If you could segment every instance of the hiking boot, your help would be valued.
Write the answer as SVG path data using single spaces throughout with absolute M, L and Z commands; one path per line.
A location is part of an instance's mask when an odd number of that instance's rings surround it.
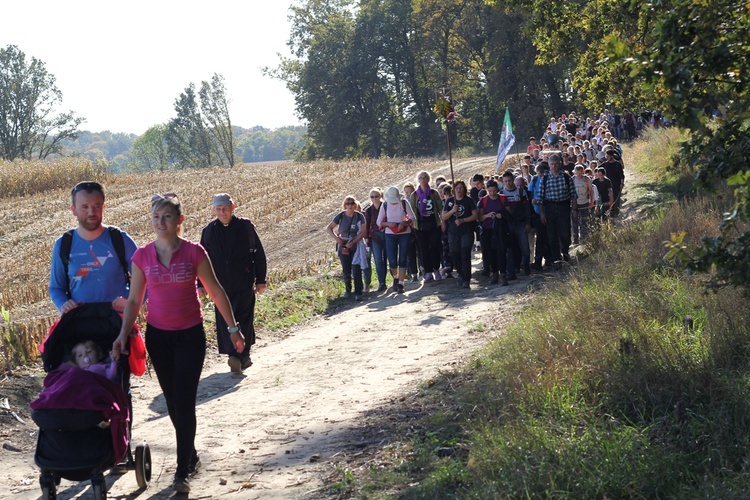
M 381 283 L 376 291 L 381 292 L 387 291 L 388 286 L 384 283 Z
M 398 283 L 394 283 L 392 287 L 391 291 L 394 292 L 398 293 L 399 289 L 399 285 Z M 403 287 L 403 285 L 400 286 Z
M 249 355 L 246 358 L 242 360 L 241 369 L 243 371 L 252 366 L 253 363 Z
M 191 489 L 189 481 L 187 477 L 177 477 L 176 475 L 172 486 L 175 492 L 180 493 L 189 493 Z
M 489 283 L 492 284 L 497 284 L 499 280 L 499 274 L 496 272 L 492 272 L 491 274 Z
M 241 360 L 237 357 L 233 356 L 229 356 L 228 360 L 228 364 L 232 373 L 241 373 L 242 369 L 242 364 Z
M 397 293 L 402 294 L 404 293 L 404 286 L 402 284 L 398 284 L 397 287 Z

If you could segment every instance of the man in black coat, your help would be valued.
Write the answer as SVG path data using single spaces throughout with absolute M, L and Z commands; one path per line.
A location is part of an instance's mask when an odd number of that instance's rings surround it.
M 236 207 L 230 195 L 226 193 L 219 193 L 214 196 L 212 204 L 213 213 L 217 217 L 203 229 L 200 243 L 206 250 L 211 260 L 217 279 L 224 289 L 232 305 L 233 312 L 245 339 L 245 348 L 243 352 L 236 351 L 230 340 L 230 332 L 221 315 L 216 310 L 216 322 L 218 346 L 219 352 L 228 355 L 228 363 L 232 372 L 240 373 L 251 365 L 250 348 L 255 342 L 254 321 L 255 293 L 264 293 L 266 286 L 267 261 L 264 250 L 253 223 L 249 219 L 238 217 L 233 213 Z M 199 282 L 199 293 L 204 293 Z

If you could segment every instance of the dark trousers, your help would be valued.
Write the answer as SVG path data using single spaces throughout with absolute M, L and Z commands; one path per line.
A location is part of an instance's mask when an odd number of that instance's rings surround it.
M 353 260 L 357 250 L 356 244 L 353 248 L 349 249 L 349 255 L 342 254 L 339 250 L 339 256 L 342 267 L 346 290 L 348 292 L 352 292 L 352 274 L 354 278 L 354 290 L 355 294 L 361 294 L 363 290 L 363 284 L 362 271 L 360 265 L 353 265 Z
M 230 334 L 227 329 L 228 326 L 216 306 L 215 310 L 218 352 L 242 359 L 246 359 L 249 355 L 251 345 L 255 344 L 254 317 L 255 300 L 256 300 L 254 289 L 250 288 L 245 290 L 232 292 L 227 291 L 227 295 L 229 299 L 235 318 L 239 325 L 242 333 L 245 339 L 245 349 L 241 353 L 237 351 L 231 341 Z
M 493 230 L 489 229 L 483 229 L 480 238 L 480 242 L 484 269 L 494 273 L 506 274 L 507 264 L 505 235 L 497 235 L 493 240 Z
M 169 416 L 175 430 L 177 454 L 177 465 L 176 476 L 187 477 L 190 464 L 196 453 L 194 444 L 197 426 L 196 415 L 196 407 L 197 391 L 206 351 L 206 337 L 202 322 L 201 323 L 193 327 L 183 330 L 162 330 L 148 324 L 145 333 L 146 346 L 164 396 Z
M 417 245 L 420 252 L 422 265 L 424 269 L 425 274 L 440 270 L 441 252 L 442 252 L 441 239 L 442 230 L 439 226 L 430 230 L 416 230 L 415 233 L 417 240 Z
M 449 242 L 454 266 L 460 277 L 463 281 L 469 282 L 471 277 L 471 266 L 472 246 L 474 242 L 474 231 L 467 231 L 464 233 L 449 234 Z
M 415 277 L 418 276 L 419 271 L 418 250 L 418 243 L 413 230 L 408 244 L 407 265 L 408 273 Z
M 532 218 L 532 225 L 536 233 L 535 254 L 535 264 L 542 266 L 542 260 L 544 259 L 545 263 L 549 265 L 552 261 L 550 255 L 547 232 L 547 226 L 541 222 L 540 215 L 535 213 Z
M 550 256 L 553 262 L 559 261 L 564 257 L 569 255 L 569 249 L 571 241 L 571 208 L 569 203 L 561 204 L 551 203 L 544 206 L 546 218 L 548 240 L 550 248 Z

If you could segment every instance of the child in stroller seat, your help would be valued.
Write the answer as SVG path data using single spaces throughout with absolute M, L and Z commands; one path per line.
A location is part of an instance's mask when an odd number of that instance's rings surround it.
M 103 357 L 101 347 L 92 340 L 88 340 L 75 345 L 71 352 L 71 359 L 70 363 L 82 369 L 105 376 L 111 380 L 118 381 L 117 364 L 110 359 L 102 361 Z

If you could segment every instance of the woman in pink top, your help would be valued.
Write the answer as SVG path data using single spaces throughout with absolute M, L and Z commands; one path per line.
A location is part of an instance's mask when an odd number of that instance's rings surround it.
M 136 319 L 145 295 L 148 290 L 147 328 L 145 332 L 146 346 L 166 401 L 168 412 L 176 433 L 177 465 L 173 487 L 179 493 L 188 493 L 190 489 L 188 477 L 196 472 L 200 464 L 194 445 L 197 424 L 195 411 L 197 390 L 206 350 L 206 343 L 201 305 L 196 283 L 199 278 L 229 327 L 231 339 L 239 353 L 244 350 L 244 338 L 236 322 L 226 293 L 216 279 L 210 260 L 202 246 L 180 237 L 184 216 L 176 194 L 156 194 L 151 199 L 151 217 L 156 240 L 137 249 L 132 258 L 132 275 L 130 292 L 124 312 L 121 331 L 113 346 L 114 356 L 118 358 L 121 350 L 127 347 L 127 339 Z

